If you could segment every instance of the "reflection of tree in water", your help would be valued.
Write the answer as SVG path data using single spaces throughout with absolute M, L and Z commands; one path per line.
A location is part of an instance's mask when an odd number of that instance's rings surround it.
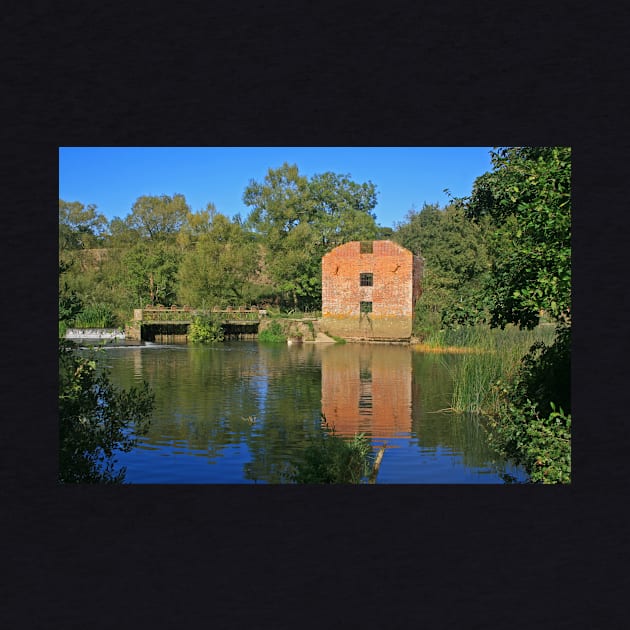
M 114 384 L 127 388 L 136 383 L 140 376 L 149 381 L 156 395 L 155 411 L 149 432 L 143 442 L 160 446 L 172 444 L 181 450 L 193 449 L 211 462 L 221 458 L 227 446 L 245 444 L 250 458 L 243 470 L 244 478 L 270 483 L 282 483 L 290 461 L 305 450 L 311 439 L 322 432 L 320 413 L 324 412 L 331 427 L 336 425 L 337 435 L 348 437 L 365 430 L 370 437 L 410 434 L 419 451 L 444 449 L 460 454 L 464 465 L 471 468 L 487 468 L 500 461 L 489 448 L 482 428 L 476 420 L 452 414 L 432 413 L 450 406 L 452 383 L 449 371 L 461 355 L 435 355 L 412 352 L 408 347 L 355 344 L 320 346 L 306 344 L 295 346 L 239 341 L 207 346 L 183 346 L 179 348 L 112 350 L 112 360 L 117 352 L 130 354 L 116 364 Z M 506 470 L 497 465 L 496 471 L 500 474 Z
M 306 448 L 310 438 L 321 431 L 320 410 L 321 384 L 319 360 L 317 352 L 312 345 L 287 352 L 286 347 L 268 346 L 261 346 L 260 351 L 267 363 L 270 378 L 274 380 L 273 386 L 267 390 L 264 408 L 246 439 L 252 460 L 245 466 L 246 479 L 259 480 L 269 483 L 282 483 L 288 470 L 289 462 L 296 453 Z

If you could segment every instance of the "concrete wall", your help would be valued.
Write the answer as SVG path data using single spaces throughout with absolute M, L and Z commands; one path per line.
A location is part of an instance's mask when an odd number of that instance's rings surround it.
M 353 339 L 408 339 L 411 333 L 414 305 L 421 292 L 422 259 L 415 256 L 408 250 L 391 241 L 372 241 L 372 253 L 361 253 L 361 242 L 355 241 L 337 247 L 322 258 L 322 329 L 336 336 Z M 373 286 L 360 286 L 360 273 L 373 273 Z M 360 313 L 361 301 L 372 302 L 372 313 Z

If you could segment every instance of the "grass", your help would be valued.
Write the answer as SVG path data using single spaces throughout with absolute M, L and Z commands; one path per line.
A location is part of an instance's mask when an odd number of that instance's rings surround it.
M 115 326 L 116 322 L 115 316 L 107 304 L 93 304 L 91 305 L 86 305 L 79 314 L 74 317 L 73 326 L 77 328 L 111 328 Z
M 487 326 L 476 326 L 442 331 L 413 348 L 418 351 L 463 354 L 462 358 L 449 368 L 453 379 L 451 410 L 457 412 L 486 413 L 496 410 L 499 398 L 496 386 L 497 381 L 508 382 L 522 359 L 534 342 L 541 340 L 551 344 L 554 332 L 551 326 L 540 326 L 531 331 L 521 330 L 513 326 L 508 326 L 504 330 L 491 329 Z
M 268 327 L 260 331 L 258 337 L 258 341 L 264 342 L 277 343 L 286 342 L 287 338 L 280 323 L 274 320 Z

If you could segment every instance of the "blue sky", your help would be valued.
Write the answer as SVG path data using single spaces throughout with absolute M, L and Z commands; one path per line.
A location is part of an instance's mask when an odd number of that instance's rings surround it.
M 59 147 L 59 197 L 64 200 L 97 205 L 97 211 L 109 218 L 128 216 L 135 200 L 142 195 L 183 194 L 193 211 L 203 210 L 209 202 L 214 203 L 218 211 L 230 217 L 239 212 L 244 219 L 251 210 L 241 202 L 244 189 L 252 179 L 262 182 L 269 168 L 277 168 L 285 162 L 298 165 L 300 174 L 310 177 L 327 171 L 350 175 L 352 180 L 359 183 L 370 181 L 376 185 L 378 203 L 375 209 L 378 225 L 392 227 L 403 220 L 412 206 L 419 210 L 425 202 L 445 205 L 448 199 L 443 190 L 447 187 L 455 197 L 469 195 L 475 178 L 491 170 L 490 147 L 163 147 Z

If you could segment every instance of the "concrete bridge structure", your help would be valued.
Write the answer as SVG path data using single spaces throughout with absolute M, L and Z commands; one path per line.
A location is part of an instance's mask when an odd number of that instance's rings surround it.
M 161 340 L 165 337 L 170 338 L 174 341 L 185 341 L 188 334 L 188 328 L 196 315 L 212 315 L 220 318 L 226 338 L 246 338 L 250 336 L 257 335 L 259 323 L 267 314 L 265 310 L 240 308 L 223 310 L 216 308 L 210 310 L 194 309 L 187 307 L 149 307 L 142 309 L 134 309 L 134 315 L 132 323 L 125 327 L 125 335 L 126 339 L 149 341 Z

